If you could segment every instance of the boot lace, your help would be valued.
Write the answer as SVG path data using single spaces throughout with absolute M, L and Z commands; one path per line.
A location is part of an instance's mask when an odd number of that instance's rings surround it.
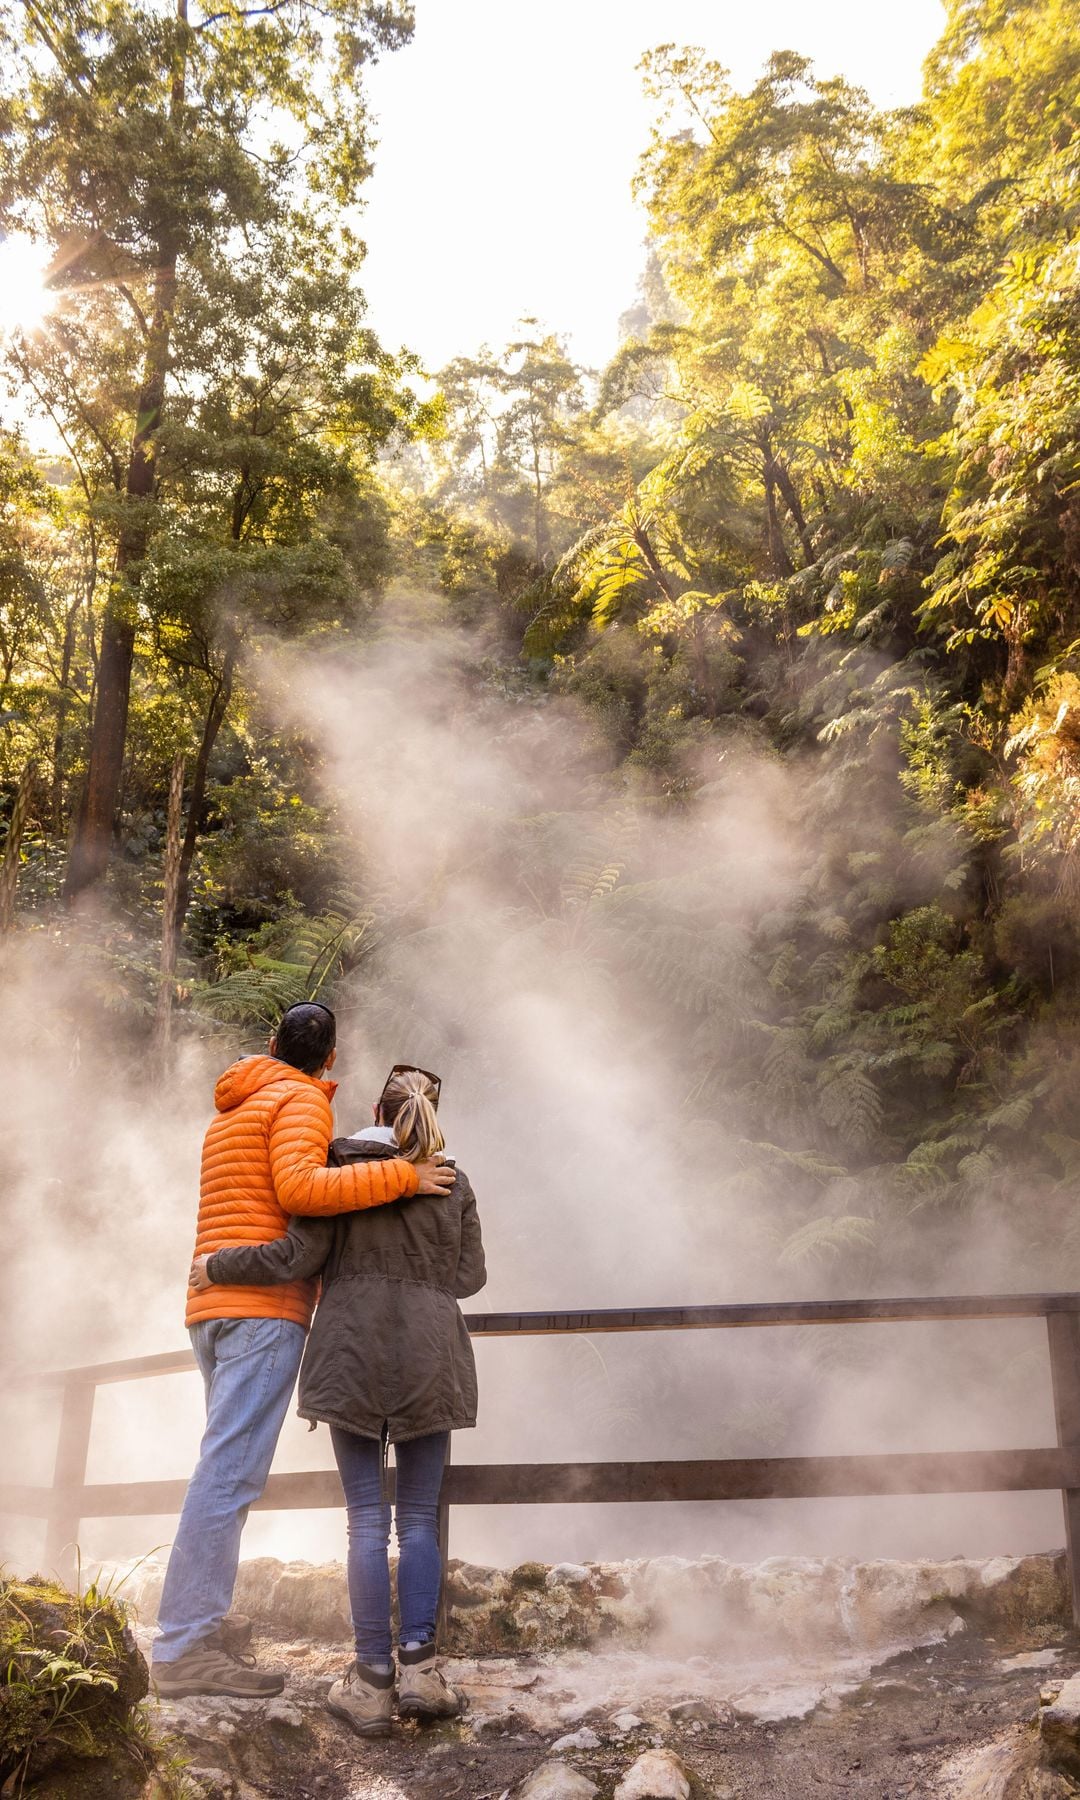
M 254 1669 L 257 1665 L 257 1659 L 254 1653 L 240 1648 L 227 1632 L 219 1632 L 210 1641 L 215 1649 L 219 1650 L 235 1663 L 247 1669 Z

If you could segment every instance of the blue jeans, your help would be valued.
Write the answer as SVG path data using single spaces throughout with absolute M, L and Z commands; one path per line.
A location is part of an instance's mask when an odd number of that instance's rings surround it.
M 189 1484 L 170 1557 L 159 1608 L 159 1636 L 154 1649 L 155 1663 L 172 1663 L 218 1628 L 230 1605 L 238 1567 L 241 1535 L 250 1505 L 264 1489 L 296 1379 L 306 1339 L 304 1327 L 285 1319 L 221 1319 L 200 1321 L 189 1332 L 206 1391 L 207 1421 L 197 1466 Z
M 348 1580 L 357 1659 L 363 1663 L 390 1663 L 392 1653 L 390 1581 L 388 1551 L 392 1508 L 383 1495 L 381 1443 L 332 1427 L 332 1442 L 346 1500 L 348 1523 Z M 398 1589 L 401 1643 L 434 1643 L 441 1581 L 441 1561 L 438 1537 L 438 1503 L 449 1439 L 445 1431 L 395 1445 L 396 1483 L 395 1525 L 399 1548 Z

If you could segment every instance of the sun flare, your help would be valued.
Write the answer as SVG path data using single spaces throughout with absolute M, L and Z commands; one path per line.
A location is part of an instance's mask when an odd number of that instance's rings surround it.
M 31 332 L 40 327 L 53 302 L 54 294 L 46 284 L 46 274 L 50 258 L 49 247 L 25 236 L 10 235 L 0 240 L 0 335 L 7 335 L 16 331 Z

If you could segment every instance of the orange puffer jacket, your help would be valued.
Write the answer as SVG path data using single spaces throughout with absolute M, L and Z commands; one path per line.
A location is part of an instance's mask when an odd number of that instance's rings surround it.
M 309 1076 L 267 1055 L 247 1058 L 231 1066 L 219 1079 L 215 1092 L 216 1116 L 207 1131 L 203 1149 L 196 1255 L 242 1244 L 269 1242 L 287 1234 L 290 1216 L 333 1215 L 383 1204 L 418 1192 L 416 1167 L 402 1158 L 327 1168 L 327 1154 L 333 1128 L 330 1104 L 337 1084 Z M 214 1286 L 200 1293 L 189 1289 L 186 1318 L 188 1325 L 204 1319 L 271 1317 L 309 1326 L 317 1291 L 314 1279 L 266 1287 Z

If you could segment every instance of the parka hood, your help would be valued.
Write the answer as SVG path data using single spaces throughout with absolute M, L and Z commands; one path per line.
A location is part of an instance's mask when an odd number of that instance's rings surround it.
M 266 1054 L 242 1058 L 225 1070 L 218 1080 L 215 1089 L 215 1108 L 220 1113 L 231 1111 L 260 1090 L 273 1083 L 285 1081 L 319 1087 L 331 1101 L 337 1089 L 337 1083 L 320 1079 L 306 1074 L 292 1066 Z
M 402 1155 L 391 1127 L 372 1125 L 346 1137 L 334 1141 L 343 1152 L 342 1160 L 375 1160 L 396 1158 Z M 441 1153 L 454 1161 L 448 1148 Z

